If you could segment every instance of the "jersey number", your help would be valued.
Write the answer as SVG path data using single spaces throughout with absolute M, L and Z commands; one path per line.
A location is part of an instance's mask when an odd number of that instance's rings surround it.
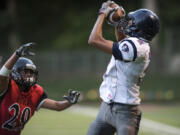
M 30 117 L 31 109 L 28 107 L 24 108 L 20 117 L 21 126 L 20 127 L 16 127 L 16 119 L 18 119 L 20 112 L 20 108 L 19 104 L 15 103 L 16 104 L 11 105 L 8 110 L 9 110 L 10 113 L 13 109 L 14 111 L 14 113 L 12 117 L 2 125 L 2 127 L 7 129 L 10 130 L 16 130 L 14 131 L 20 130 L 29 119 Z

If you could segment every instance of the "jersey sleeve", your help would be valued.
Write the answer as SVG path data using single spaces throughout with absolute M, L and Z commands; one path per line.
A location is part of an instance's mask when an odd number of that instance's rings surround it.
M 120 42 L 115 42 L 113 43 L 113 47 L 112 49 L 113 55 L 115 58 L 116 59 L 126 62 L 128 62 L 135 61 L 137 56 L 137 49 L 134 43 L 133 42 L 133 41 L 127 39 L 125 40 L 124 40 Z
M 40 99 L 39 98 L 39 103 L 36 109 L 38 111 L 46 98 L 48 98 L 47 94 L 43 89 L 43 93 Z
M 8 91 L 11 86 L 11 82 L 10 80 L 8 86 L 7 90 L 5 90 L 1 93 L 0 94 L 0 106 L 1 104 L 1 103 L 5 95 Z
M 1 103 L 4 97 L 6 92 L 8 92 L 6 91 L 8 90 L 4 91 L 1 93 L 0 94 L 0 106 L 1 104 Z

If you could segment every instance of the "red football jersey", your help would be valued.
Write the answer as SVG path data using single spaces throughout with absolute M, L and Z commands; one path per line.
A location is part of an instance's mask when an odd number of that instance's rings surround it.
M 36 84 L 37 85 L 32 86 L 28 92 L 26 92 L 20 91 L 17 85 L 14 80 L 11 80 L 10 83 L 9 87 L 5 94 L 4 95 L 0 97 L 1 98 L 0 105 L 0 135 L 18 135 L 22 132 L 21 131 L 26 123 L 32 116 L 37 108 L 40 102 L 46 97 L 42 87 Z

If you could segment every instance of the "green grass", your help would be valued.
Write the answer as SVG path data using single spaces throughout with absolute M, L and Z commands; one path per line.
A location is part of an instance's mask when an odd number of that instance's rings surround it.
M 25 128 L 22 133 L 22 135 L 86 135 L 87 130 L 90 124 L 94 119 L 93 117 L 89 117 L 84 115 L 73 113 L 67 110 L 68 111 L 63 111 L 59 112 L 42 109 L 41 110 L 35 113 L 35 114 L 25 127 Z M 179 105 L 173 106 L 163 106 L 159 105 L 159 107 L 155 106 L 154 109 L 151 105 L 151 108 L 147 108 L 143 110 L 144 114 L 143 113 L 143 118 L 147 118 L 156 121 L 175 126 L 180 128 L 180 116 L 179 118 L 180 111 L 180 107 Z M 152 135 L 152 133 L 145 131 L 141 131 L 140 129 L 139 135 Z
M 179 117 L 180 111 L 180 106 L 179 104 L 177 105 L 168 105 L 166 106 L 162 105 L 164 106 L 159 106 L 159 108 L 153 109 L 151 111 L 149 110 L 144 111 L 143 116 L 144 117 L 155 121 L 159 121 L 159 122 L 174 126 L 179 127 L 180 129 L 180 115 Z
M 22 133 L 22 135 L 63 135 L 85 135 L 87 131 L 88 127 L 93 120 L 95 118 L 80 115 L 71 113 L 67 111 L 63 111 L 59 112 L 51 111 L 42 109 L 38 112 L 35 115 L 29 122 L 25 127 L 25 128 Z

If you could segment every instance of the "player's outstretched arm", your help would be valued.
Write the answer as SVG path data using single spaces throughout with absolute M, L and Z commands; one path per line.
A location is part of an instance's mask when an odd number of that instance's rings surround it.
M 103 24 L 105 19 L 108 15 L 108 14 L 114 9 L 109 6 L 111 3 L 111 1 L 106 1 L 108 2 L 103 3 L 101 9 L 99 10 L 99 14 L 95 24 L 89 37 L 88 44 L 89 44 L 107 53 L 112 54 L 112 51 L 113 41 L 107 40 L 103 38 L 102 31 Z
M 46 98 L 48 99 L 45 99 L 41 107 L 42 108 L 50 109 L 53 110 L 60 111 L 65 109 L 69 107 L 74 104 L 76 104 L 80 95 L 80 93 L 76 91 L 72 90 L 69 90 L 69 94 L 67 97 L 66 95 L 62 97 L 66 100 L 62 101 L 57 101 L 50 99 Z
M 63 101 L 56 101 L 48 98 L 44 100 L 42 106 L 41 104 L 41 108 L 43 108 L 53 110 L 60 111 L 65 109 L 71 106 L 71 105 L 67 100 Z
M 35 43 L 28 43 L 21 46 L 21 47 L 16 50 L 6 62 L 2 67 L 0 70 L 0 95 L 3 91 L 7 90 L 8 87 L 9 77 L 10 74 L 14 65 L 18 59 L 19 57 L 24 56 L 31 56 L 35 54 L 29 51 L 29 47 L 30 47 Z

